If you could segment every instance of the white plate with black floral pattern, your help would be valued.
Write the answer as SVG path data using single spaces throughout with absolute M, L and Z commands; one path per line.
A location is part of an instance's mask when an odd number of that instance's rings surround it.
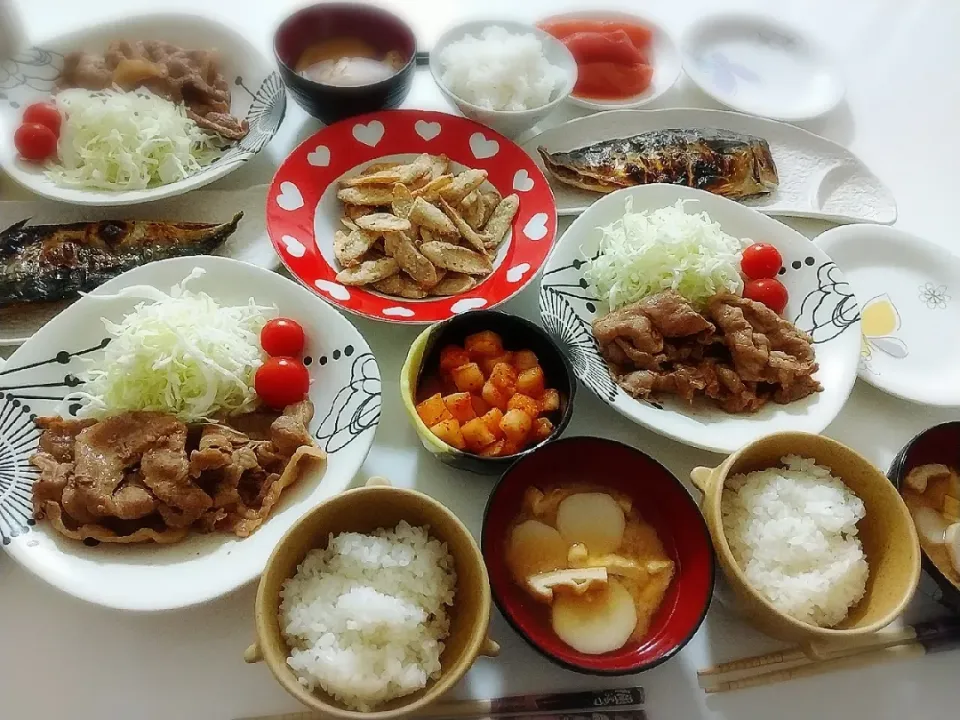
M 236 260 L 206 256 L 159 261 L 134 269 L 104 284 L 91 295 L 107 295 L 137 283 L 168 289 L 186 277 L 197 266 L 207 272 L 189 286 L 224 303 L 245 304 L 251 296 L 260 304 L 276 306 L 280 314 L 297 320 L 304 327 L 307 341 L 303 359 L 311 374 L 310 398 L 317 409 L 310 428 L 318 446 L 329 454 L 324 468 L 306 475 L 284 493 L 273 513 L 257 531 L 244 540 L 223 533 L 193 534 L 173 545 L 88 545 L 62 537 L 43 520 L 33 521 L 31 509 L 32 486 L 39 473 L 29 462 L 40 435 L 33 421 L 36 416 L 75 413 L 80 406 L 61 402 L 81 381 L 87 359 L 95 357 L 107 343 L 102 318 L 116 321 L 133 308 L 137 300 L 84 297 L 48 323 L 14 353 L 0 370 L 0 539 L 5 550 L 27 570 L 69 594 L 111 608 L 152 612 L 194 605 L 221 596 L 259 577 L 275 544 L 300 516 L 323 500 L 347 488 L 369 452 L 380 415 L 381 383 L 378 365 L 365 340 L 348 320 L 313 294 L 277 274 Z
M 227 175 L 262 150 L 275 135 L 285 115 L 286 93 L 279 75 L 269 60 L 260 54 L 248 40 L 228 27 L 208 18 L 184 13 L 165 13 L 124 18 L 68 33 L 21 52 L 0 66 L 0 165 L 15 181 L 39 195 L 71 204 L 110 206 L 137 204 L 186 193 Z M 110 43 L 119 40 L 167 41 L 188 49 L 216 50 L 220 58 L 221 70 L 231 87 L 231 113 L 249 122 L 249 134 L 228 149 L 221 157 L 198 173 L 180 181 L 144 190 L 100 191 L 62 187 L 46 176 L 43 167 L 19 158 L 13 142 L 13 135 L 21 120 L 23 109 L 29 104 L 49 98 L 62 69 L 65 54 L 79 50 L 102 53 Z
M 845 274 L 860 301 L 862 338 L 859 377 L 878 388 L 898 397 L 932 406 L 960 407 L 960 365 L 955 361 L 960 355 L 960 259 L 943 248 L 898 229 L 865 225 L 852 225 L 827 231 L 817 238 L 817 245 L 830 255 Z
M 794 230 L 741 204 L 706 192 L 674 185 L 654 184 L 621 190 L 603 197 L 578 218 L 560 238 L 545 266 L 539 299 L 542 323 L 567 353 L 578 379 L 620 414 L 658 433 L 690 445 L 721 453 L 730 453 L 766 434 L 781 431 L 821 432 L 837 416 L 850 394 L 856 378 L 860 341 L 858 304 L 840 270 L 822 250 Z M 779 277 L 789 292 L 789 301 L 783 315 L 812 336 L 819 369 L 816 376 L 824 390 L 787 406 L 770 403 L 754 414 L 729 414 L 711 405 L 697 403 L 690 405 L 673 397 L 650 402 L 633 399 L 613 381 L 591 332 L 591 322 L 605 311 L 583 274 L 584 260 L 595 255 L 601 234 L 599 228 L 623 217 L 626 198 L 632 198 L 634 212 L 663 208 L 682 200 L 687 213 L 705 212 L 732 236 L 770 243 L 779 249 L 784 261 Z

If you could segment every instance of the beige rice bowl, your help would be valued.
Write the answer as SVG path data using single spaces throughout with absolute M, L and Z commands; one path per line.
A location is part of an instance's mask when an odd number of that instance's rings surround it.
M 815 460 L 789 455 L 781 459 L 782 466 L 729 477 L 723 490 L 721 509 L 724 533 L 731 552 L 750 585 L 780 611 L 799 621 L 822 627 L 832 627 L 844 620 L 850 609 L 864 596 L 869 569 L 858 533 L 857 522 L 865 516 L 865 504 L 842 481 L 831 474 L 831 469 L 817 464 Z
M 440 657 L 450 628 L 447 608 L 453 604 L 456 582 L 453 559 L 445 544 L 429 536 L 427 527 L 414 527 L 402 520 L 395 529 L 378 529 L 371 535 L 349 532 L 330 537 L 326 548 L 310 550 L 294 576 L 284 583 L 281 591 L 280 626 L 291 651 L 287 662 L 304 688 L 320 688 L 353 710 L 368 711 L 385 702 L 418 691 L 441 675 Z

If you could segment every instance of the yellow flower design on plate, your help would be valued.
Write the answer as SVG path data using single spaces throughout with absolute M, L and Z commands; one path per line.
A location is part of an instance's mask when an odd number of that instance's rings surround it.
M 895 336 L 901 325 L 900 316 L 889 295 L 883 294 L 870 299 L 864 306 L 861 312 L 862 343 L 861 356 L 865 363 L 871 359 L 874 350 L 882 352 L 896 359 L 902 359 L 908 355 L 908 349 L 904 342 Z

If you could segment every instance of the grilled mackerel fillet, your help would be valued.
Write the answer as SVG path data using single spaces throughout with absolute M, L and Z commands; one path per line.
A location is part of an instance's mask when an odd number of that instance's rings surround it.
M 733 199 L 744 198 L 776 190 L 779 182 L 776 167 L 768 144 L 764 139 L 727 130 L 703 128 L 699 129 L 668 129 L 652 131 L 624 138 L 604 141 L 564 153 L 551 153 L 541 146 L 538 150 L 549 173 L 559 181 L 578 188 L 605 193 L 632 186 L 651 183 L 678 184 L 709 191 Z
M 0 307 L 20 303 L 46 302 L 75 298 L 81 291 L 91 291 L 108 280 L 132 268 L 157 260 L 210 253 L 235 231 L 243 212 L 224 224 L 133 221 L 107 221 L 28 226 L 25 219 L 0 233 Z

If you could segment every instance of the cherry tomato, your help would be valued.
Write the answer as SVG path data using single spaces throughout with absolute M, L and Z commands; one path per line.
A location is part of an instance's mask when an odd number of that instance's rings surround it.
M 62 120 L 60 113 L 56 106 L 51 103 L 40 102 L 31 105 L 27 107 L 23 114 L 22 123 L 33 123 L 43 125 L 47 127 L 53 132 L 55 136 L 59 137 Z
M 749 246 L 742 252 L 741 267 L 745 276 L 750 279 L 774 278 L 782 266 L 782 256 L 774 246 L 766 243 L 756 243 Z
M 267 354 L 274 357 L 283 356 L 292 357 L 299 356 L 303 350 L 305 342 L 305 334 L 303 328 L 296 322 L 290 319 L 281 317 L 268 321 L 264 326 L 260 335 L 261 346 Z
M 41 162 L 52 156 L 56 155 L 57 149 L 57 139 L 53 132 L 46 126 L 35 123 L 24 123 L 17 128 L 14 137 L 14 143 L 18 152 L 24 159 L 36 162 Z
M 299 360 L 288 357 L 273 357 L 266 360 L 256 372 L 254 379 L 254 387 L 261 400 L 270 408 L 280 409 L 303 400 L 309 390 L 309 374 L 306 368 Z
M 771 278 L 748 281 L 745 286 L 743 295 L 747 298 L 763 304 L 778 314 L 782 313 L 788 301 L 788 293 L 785 287 L 779 280 Z

